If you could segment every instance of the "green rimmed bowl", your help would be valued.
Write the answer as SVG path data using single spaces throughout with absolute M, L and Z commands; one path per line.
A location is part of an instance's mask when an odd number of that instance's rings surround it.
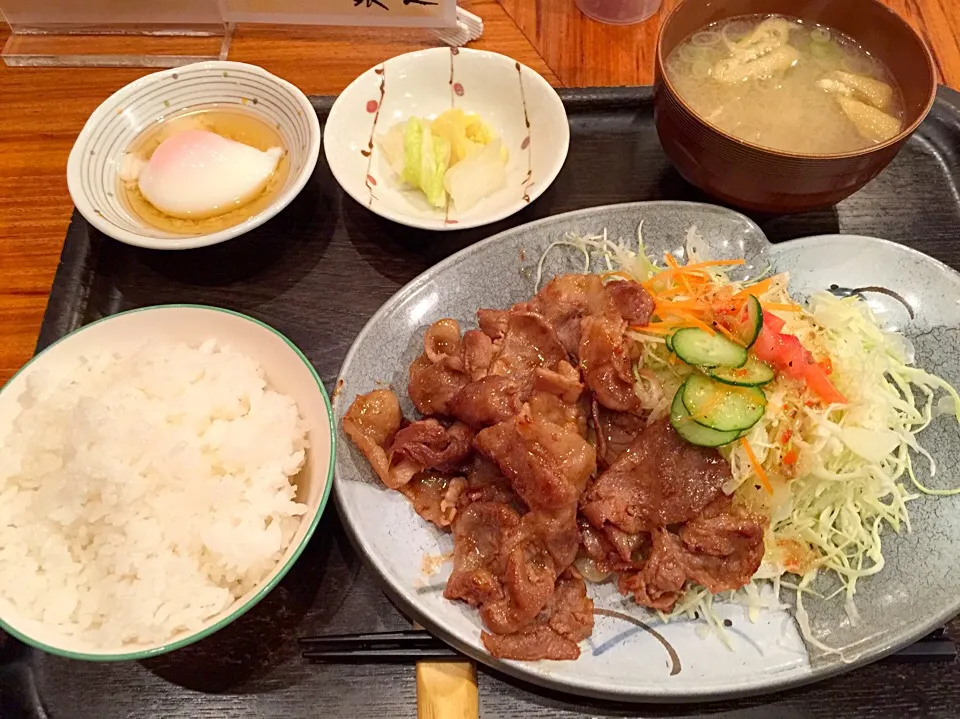
M 180 342 L 195 346 L 212 339 L 256 360 L 264 368 L 270 388 L 293 397 L 308 428 L 309 447 L 304 467 L 296 477 L 297 500 L 308 506 L 296 534 L 279 562 L 260 584 L 223 611 L 211 617 L 196 631 L 182 633 L 161 643 L 99 647 L 52 630 L 40 622 L 25 617 L 0 596 L 0 629 L 39 649 L 69 658 L 93 661 L 137 660 L 169 652 L 197 641 L 223 628 L 252 608 L 272 590 L 294 564 L 315 531 L 330 494 L 335 453 L 335 436 L 329 399 L 320 379 L 310 362 L 290 340 L 276 330 L 253 318 L 224 309 L 192 305 L 165 305 L 134 310 L 110 316 L 80 328 L 52 345 L 28 362 L 0 391 L 0 438 L 7 434 L 19 409 L 18 400 L 32 374 L 81 355 L 130 346 L 146 338 Z

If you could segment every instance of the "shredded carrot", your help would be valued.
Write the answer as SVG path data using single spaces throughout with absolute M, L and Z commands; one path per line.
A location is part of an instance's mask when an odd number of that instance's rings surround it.
M 691 318 L 691 321 L 694 326 L 705 331 L 711 336 L 715 336 L 716 332 L 713 327 L 695 318 Z
M 802 309 L 799 305 L 783 303 L 763 303 L 762 308 L 766 310 L 771 310 L 791 312 L 801 311 Z
M 770 277 L 755 284 L 744 288 L 734 295 L 734 299 L 742 299 L 750 295 L 758 297 L 769 290 L 773 283 L 774 277 Z
M 696 281 L 702 283 L 711 281 L 709 276 L 704 276 L 707 268 L 717 266 L 731 266 L 742 265 L 746 262 L 742 259 L 737 259 L 733 260 L 720 260 L 696 263 L 683 266 L 672 266 L 664 270 L 648 280 L 643 284 L 645 288 L 650 289 L 655 281 L 667 279 L 679 274 L 682 281 L 685 277 L 690 282 Z
M 689 290 L 680 285 L 675 285 L 667 288 L 646 288 L 649 294 L 657 301 L 668 300 L 679 295 L 684 296 L 690 296 L 691 290 Z
M 668 268 L 661 271 L 647 282 L 652 284 L 657 281 L 672 279 L 679 277 L 688 279 L 690 281 L 696 281 L 702 283 L 702 277 L 698 273 L 704 272 L 704 270 L 698 270 L 688 271 L 686 267 L 679 267 L 677 268 Z
M 628 329 L 637 332 L 648 332 L 652 334 L 664 335 L 671 334 L 679 330 L 693 327 L 692 322 L 686 321 L 668 322 L 657 322 L 645 326 L 637 325 L 629 326 Z
M 719 260 L 705 261 L 686 265 L 682 268 L 685 270 L 690 270 L 699 269 L 716 266 L 737 266 L 746 264 L 744 259 L 730 259 L 728 260 Z
M 685 310 L 672 310 L 672 313 L 687 320 L 688 323 L 693 326 L 703 330 L 713 337 L 717 334 L 714 328 L 694 316 Z
M 695 262 L 691 265 L 686 265 L 668 268 L 656 276 L 663 277 L 678 273 L 692 272 L 703 273 L 708 267 L 729 267 L 744 264 L 745 260 L 712 260 L 709 262 Z
M 672 270 L 680 270 L 680 265 L 670 252 L 665 253 L 665 262 Z M 687 278 L 684 274 L 679 274 L 680 283 L 687 292 L 688 296 L 693 294 L 693 290 Z
M 682 301 L 655 302 L 655 309 L 658 310 L 662 309 L 668 311 L 675 309 L 701 311 L 706 311 L 709 307 L 699 300 L 680 300 Z
M 667 335 L 672 333 L 677 330 L 676 326 L 671 326 L 663 327 L 659 326 L 659 322 L 654 324 L 641 326 L 642 325 L 633 325 L 628 327 L 631 331 L 659 335 Z
M 746 346 L 745 343 L 722 325 L 718 323 L 713 326 L 722 334 L 722 335 L 739 346 L 744 347 Z
M 757 458 L 745 437 L 742 437 L 740 442 L 755 473 L 768 494 L 773 494 L 773 489 L 765 471 L 760 464 Z
M 685 319 L 672 319 L 670 320 L 663 320 L 652 322 L 647 326 L 654 326 L 663 329 L 669 328 L 676 329 L 689 326 L 689 322 Z
M 649 322 L 651 323 L 648 324 L 660 327 L 678 326 L 688 326 L 688 321 L 684 318 L 677 319 L 677 318 L 667 320 L 661 319 Z M 654 316 L 661 317 L 656 312 Z
M 729 286 L 725 285 L 716 289 L 713 298 L 714 305 L 724 305 L 732 301 L 734 294 L 732 288 Z
M 682 273 L 677 275 L 688 292 L 688 296 L 692 298 L 701 298 L 706 294 L 713 289 L 711 281 L 708 277 L 698 273 L 702 271 L 696 271 L 693 273 Z

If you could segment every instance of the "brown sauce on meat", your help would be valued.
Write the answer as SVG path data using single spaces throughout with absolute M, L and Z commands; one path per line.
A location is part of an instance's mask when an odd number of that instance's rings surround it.
M 483 644 L 496 657 L 525 660 L 578 658 L 580 642 L 592 634 L 594 607 L 574 560 L 581 554 L 601 573 L 615 573 L 620 591 L 646 606 L 668 611 L 691 580 L 717 592 L 738 587 L 750 580 L 763 554 L 763 524 L 721 495 L 730 468 L 716 451 L 685 444 L 666 420 L 648 423 L 632 377 L 636 346 L 625 334 L 628 328 L 649 322 L 654 300 L 638 283 L 619 280 L 605 284 L 599 275 L 566 275 L 553 279 L 532 299 L 508 309 L 478 309 L 478 328 L 464 333 L 454 319 L 439 320 L 425 331 L 423 352 L 409 368 L 408 395 L 424 418 L 409 423 L 400 416 L 396 395 L 383 389 L 358 397 L 344 419 L 344 428 L 386 485 L 403 493 L 421 517 L 454 535 L 453 567 L 444 596 L 477 608 L 485 625 Z

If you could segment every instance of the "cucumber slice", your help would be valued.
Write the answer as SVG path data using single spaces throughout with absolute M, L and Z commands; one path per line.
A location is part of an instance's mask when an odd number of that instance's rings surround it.
M 712 335 L 700 328 L 686 328 L 677 331 L 673 334 L 671 343 L 673 352 L 688 364 L 704 367 L 739 367 L 745 364 L 747 357 L 747 350 L 719 334 Z
M 682 400 L 683 386 L 677 392 L 672 404 L 670 418 L 673 426 L 681 437 L 691 444 L 707 447 L 718 447 L 736 440 L 742 434 L 738 431 L 722 432 L 706 427 L 693 421 Z
M 751 347 L 758 337 L 763 325 L 763 315 L 762 308 L 758 299 L 750 294 L 739 309 L 734 312 L 719 314 L 715 319 L 747 348 Z
M 666 336 L 665 343 L 668 350 L 672 352 L 674 351 L 673 346 L 673 334 L 671 334 Z
M 768 365 L 750 356 L 747 361 L 742 367 L 736 368 L 719 367 L 708 370 L 707 374 L 717 381 L 734 386 L 757 387 L 767 384 L 775 378 L 775 371 Z
M 754 387 L 736 387 L 716 382 L 699 374 L 689 376 L 682 389 L 682 402 L 694 421 L 704 426 L 723 432 L 735 431 L 739 432 L 753 426 L 763 417 L 766 406 L 766 398 L 762 391 Z

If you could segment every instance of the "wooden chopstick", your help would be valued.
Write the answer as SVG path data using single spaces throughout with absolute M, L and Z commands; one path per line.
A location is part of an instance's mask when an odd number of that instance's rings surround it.
M 421 661 L 416 664 L 417 696 L 417 719 L 479 719 L 479 698 L 477 685 L 476 666 L 472 661 Z
M 479 692 L 477 682 L 476 664 L 464 658 L 459 661 L 418 661 L 416 665 L 417 709 L 418 719 L 479 719 Z M 414 622 L 414 630 L 423 630 L 422 626 Z
M 415 661 L 456 658 L 462 658 L 461 654 L 423 630 L 406 630 L 404 631 L 358 634 L 348 634 L 301 638 L 302 656 L 306 659 L 317 661 L 352 661 L 376 663 L 401 663 Z M 916 642 L 886 657 L 885 661 L 901 663 L 918 662 L 953 661 L 959 656 L 956 643 L 946 635 L 944 628 L 938 628 Z
M 479 719 L 479 702 L 475 664 L 422 629 L 400 631 L 303 637 L 299 639 L 303 659 L 319 662 L 382 663 L 401 663 L 416 662 L 418 719 Z

